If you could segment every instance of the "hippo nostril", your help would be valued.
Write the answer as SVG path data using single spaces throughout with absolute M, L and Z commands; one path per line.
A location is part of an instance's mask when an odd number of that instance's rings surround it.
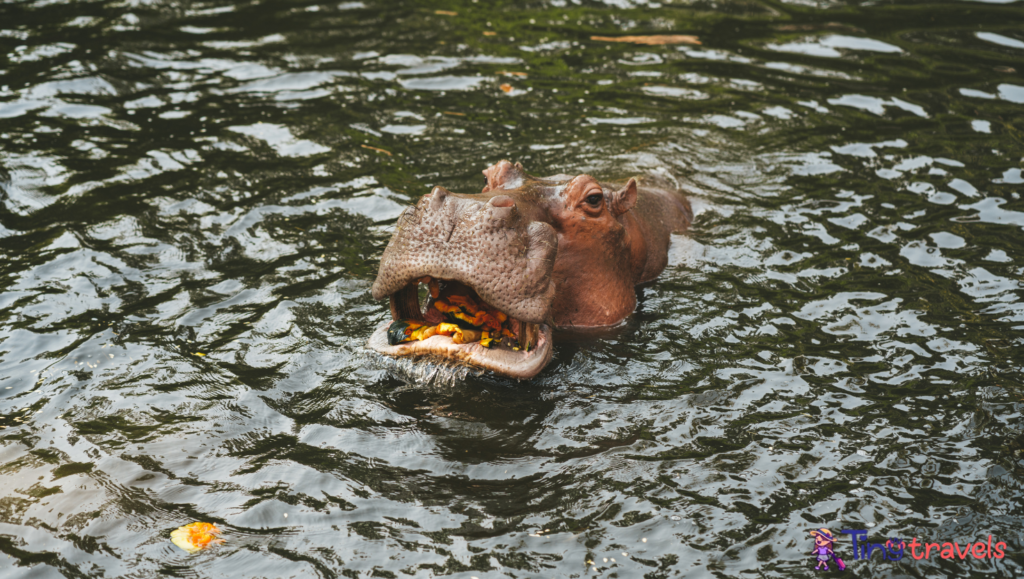
M 443 188 L 438 186 L 433 188 L 431 192 L 430 208 L 433 210 L 439 209 L 443 204 L 449 192 Z
M 515 203 L 513 199 L 506 195 L 498 195 L 491 198 L 488 202 L 488 204 L 494 207 L 501 208 L 508 208 L 515 207 Z

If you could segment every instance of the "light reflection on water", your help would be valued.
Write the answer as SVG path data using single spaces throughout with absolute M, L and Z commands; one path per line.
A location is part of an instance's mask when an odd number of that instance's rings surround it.
M 0 242 L 5 280 L 0 298 L 0 551 L 3 577 L 192 574 L 203 576 L 566 576 L 593 573 L 656 577 L 691 574 L 811 576 L 809 528 L 869 528 L 873 540 L 896 537 L 965 541 L 992 535 L 1010 545 L 1004 561 L 847 562 L 857 575 L 1017 575 L 1021 564 L 1021 331 L 1024 327 L 1021 178 L 1021 9 L 1015 4 L 861 5 L 853 3 L 571 3 L 551 1 L 527 9 L 503 3 L 92 3 L 19 2 L 0 5 Z M 438 183 L 457 191 L 478 191 L 482 168 L 502 157 L 520 161 L 537 174 L 585 171 L 607 179 L 648 173 L 681 185 L 702 209 L 690 234 L 676 238 L 668 271 L 641 290 L 640 308 L 621 327 L 597 333 L 557 333 L 554 361 L 535 381 L 517 384 L 478 372 L 380 359 L 362 347 L 387 310 L 368 296 L 379 256 L 400 210 Z M 227 544 L 192 557 L 170 545 L 168 532 L 196 519 L 223 527 Z M 649 46 L 593 42 L 590 36 L 693 33 L 703 45 Z

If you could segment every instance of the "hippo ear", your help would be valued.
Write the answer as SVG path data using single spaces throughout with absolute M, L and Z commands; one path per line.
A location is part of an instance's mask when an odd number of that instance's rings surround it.
M 635 206 L 637 199 L 637 187 L 635 179 L 631 178 L 627 184 L 623 189 L 614 192 L 611 197 L 611 210 L 615 217 L 623 215 Z

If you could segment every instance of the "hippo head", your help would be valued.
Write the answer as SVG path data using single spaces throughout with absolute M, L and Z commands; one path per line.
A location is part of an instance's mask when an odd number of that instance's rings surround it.
M 438 187 L 400 215 L 393 236 L 384 252 L 372 291 L 374 299 L 390 298 L 392 321 L 380 326 L 370 339 L 369 347 L 390 356 L 431 356 L 465 363 L 519 379 L 532 378 L 552 359 L 552 326 L 596 326 L 617 323 L 635 307 L 634 278 L 628 239 L 620 218 L 636 201 L 636 185 L 632 178 L 622 190 L 608 189 L 587 175 L 538 178 L 528 175 L 520 165 L 503 161 L 485 170 L 486 185 L 480 194 L 457 194 Z

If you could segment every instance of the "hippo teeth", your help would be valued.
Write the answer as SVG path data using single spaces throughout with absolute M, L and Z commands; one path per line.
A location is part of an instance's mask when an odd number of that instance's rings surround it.
M 424 321 L 424 316 L 419 304 L 418 284 L 410 284 L 390 296 L 390 307 L 393 320 L 406 319 L 411 319 L 417 321 Z
M 538 324 L 534 323 L 528 323 L 523 326 L 521 332 L 520 343 L 525 349 L 530 350 L 537 344 L 539 337 L 540 329 Z

